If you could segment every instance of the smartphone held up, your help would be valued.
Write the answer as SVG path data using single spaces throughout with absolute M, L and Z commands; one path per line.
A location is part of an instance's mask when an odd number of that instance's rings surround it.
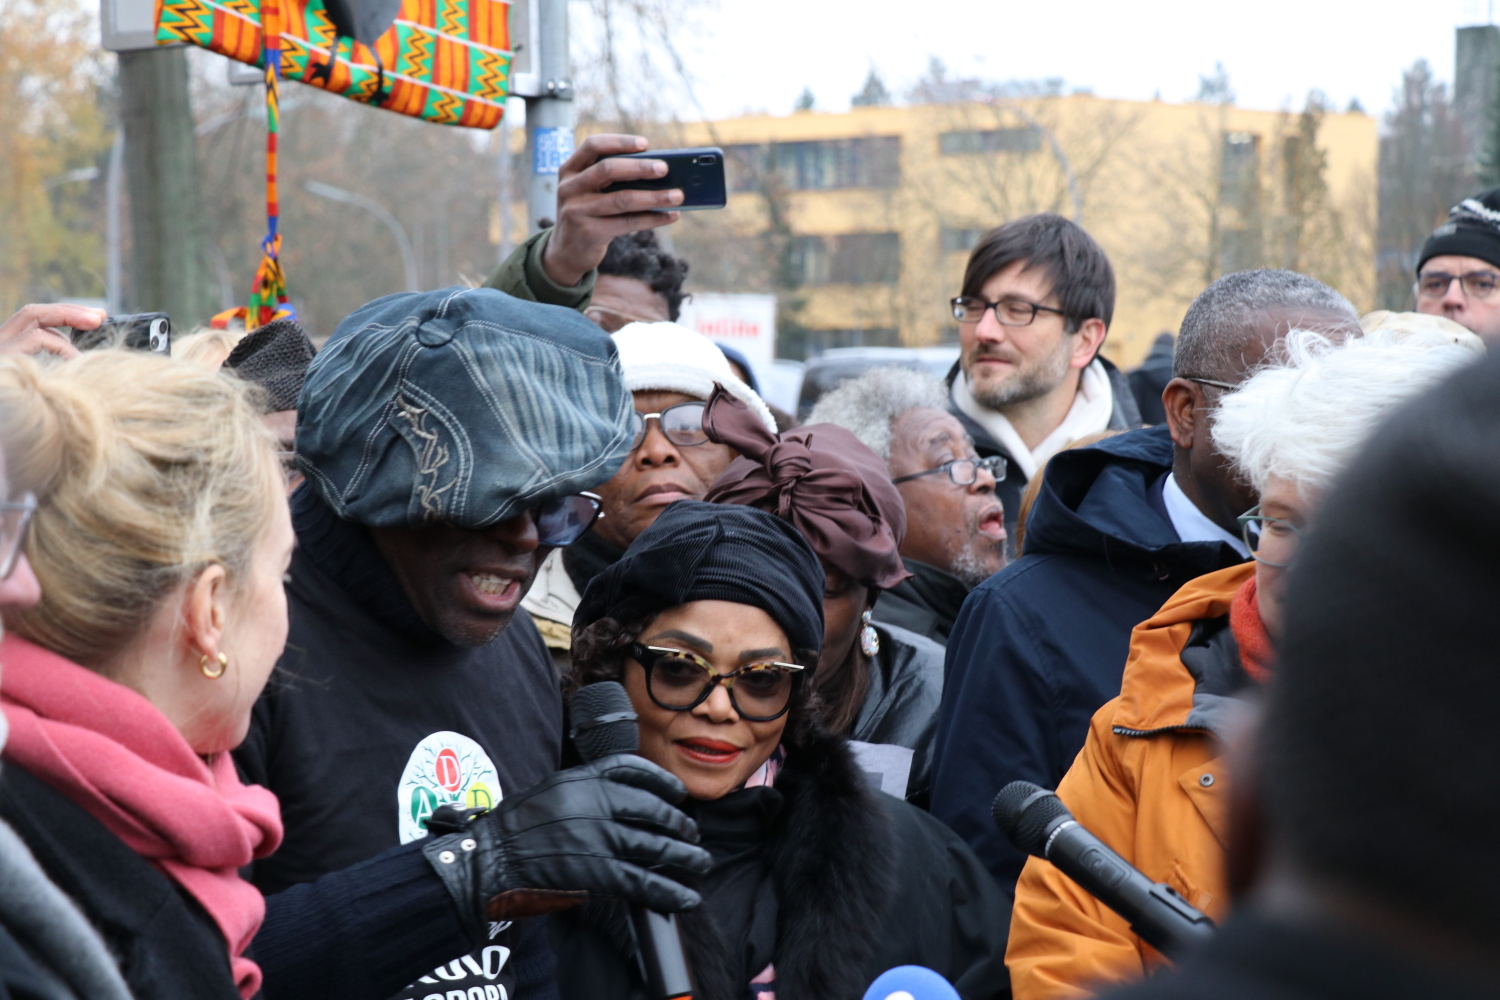
M 622 155 L 622 158 L 660 160 L 667 164 L 667 173 L 662 177 L 612 183 L 601 190 L 605 193 L 623 190 L 637 190 L 658 191 L 680 189 L 683 193 L 683 203 L 661 211 L 687 211 L 725 208 L 727 201 L 723 150 L 717 147 L 649 151 Z
M 90 330 L 67 328 L 69 338 L 73 345 L 81 351 L 110 346 L 121 346 L 171 356 L 171 321 L 166 312 L 152 312 L 106 317 L 98 327 Z

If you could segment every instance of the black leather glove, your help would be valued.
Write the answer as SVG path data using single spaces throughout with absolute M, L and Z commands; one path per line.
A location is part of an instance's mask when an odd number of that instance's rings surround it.
M 640 757 L 621 753 L 557 773 L 486 811 L 440 807 L 428 821 L 429 836 L 421 851 L 449 889 L 475 941 L 487 938 L 487 922 L 542 915 L 574 906 L 591 894 L 625 899 L 661 912 L 678 912 L 699 906 L 700 896 L 673 880 L 707 872 L 713 862 L 708 852 L 694 845 L 699 836 L 696 823 L 670 804 L 683 800 L 687 792 L 677 777 Z

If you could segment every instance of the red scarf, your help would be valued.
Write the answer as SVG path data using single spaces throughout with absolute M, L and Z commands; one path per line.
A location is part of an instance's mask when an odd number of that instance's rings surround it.
M 1256 577 L 1252 574 L 1236 593 L 1230 605 L 1230 626 L 1240 652 L 1241 663 L 1247 674 L 1258 683 L 1264 684 L 1270 679 L 1275 653 L 1272 641 L 1259 614 L 1256 581 Z
M 260 968 L 242 954 L 263 921 L 266 904 L 258 890 L 240 878 L 237 869 L 271 853 L 283 838 L 278 801 L 267 788 L 241 785 L 229 753 L 220 753 L 206 764 L 162 713 L 143 696 L 17 636 L 7 634 L 0 646 L 3 680 L 0 697 L 11 731 L 3 755 L 81 806 L 136 852 L 189 892 L 213 918 L 229 945 L 232 974 L 242 997 L 249 998 L 260 989 Z

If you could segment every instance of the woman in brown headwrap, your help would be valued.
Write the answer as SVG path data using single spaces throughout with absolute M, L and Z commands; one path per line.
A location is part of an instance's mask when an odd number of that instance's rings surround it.
M 717 389 L 704 413 L 703 426 L 711 440 L 731 445 L 740 455 L 709 489 L 706 501 L 753 506 L 774 513 L 796 526 L 818 555 L 825 573 L 825 639 L 813 681 L 828 728 L 862 743 L 912 750 L 906 780 L 900 775 L 907 758 L 901 752 L 872 751 L 864 758 L 865 769 L 883 773 L 882 788 L 920 801 L 925 798 L 932 740 L 941 699 L 943 647 L 913 632 L 869 620 L 878 594 L 909 578 L 897 551 L 907 527 L 904 506 L 885 463 L 848 431 L 832 424 L 814 424 L 774 436 L 741 401 Z

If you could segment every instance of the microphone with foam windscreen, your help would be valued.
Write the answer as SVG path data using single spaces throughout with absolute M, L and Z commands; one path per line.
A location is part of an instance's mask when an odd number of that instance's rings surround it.
M 583 686 L 576 691 L 570 703 L 572 724 L 570 734 L 584 761 L 591 761 L 617 753 L 637 753 L 639 749 L 638 717 L 623 686 L 613 681 L 602 681 Z M 692 997 L 694 992 L 683 950 L 675 915 L 658 913 L 638 904 L 630 904 L 631 921 L 643 978 L 647 984 L 651 1000 L 681 1000 Z
M 1092 895 L 1129 922 L 1134 933 L 1173 960 L 1211 937 L 1216 927 L 1210 918 L 1189 904 L 1166 883 L 1154 883 L 1077 822 L 1056 794 L 1024 780 L 1007 784 L 996 796 L 991 810 L 994 822 L 1019 850 L 1047 860 Z

